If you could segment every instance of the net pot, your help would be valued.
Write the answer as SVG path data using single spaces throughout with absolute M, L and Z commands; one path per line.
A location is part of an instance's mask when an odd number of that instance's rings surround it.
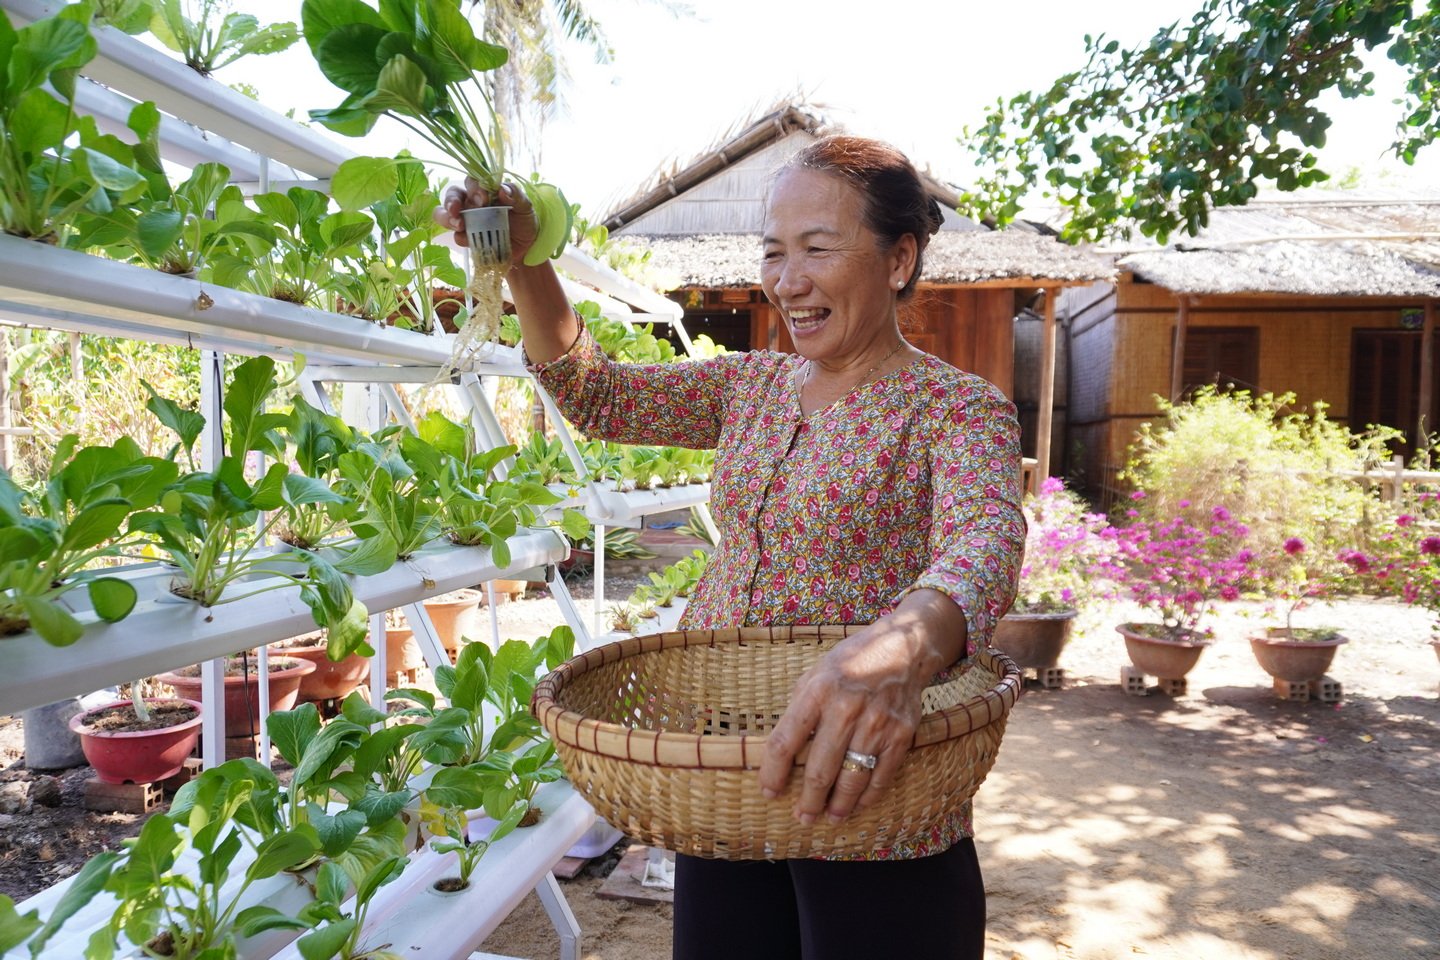
M 503 264 L 508 263 L 511 253 L 508 206 L 498 205 L 461 210 L 461 215 L 473 256 L 480 262 L 486 262 Z
M 807 827 L 792 817 L 804 772 L 797 768 L 781 796 L 769 801 L 760 792 L 757 771 L 764 757 L 766 736 L 784 710 L 796 680 L 830 647 L 862 626 L 833 625 L 668 632 L 624 639 L 572 658 L 540 681 L 531 708 L 556 745 L 569 779 L 604 820 L 642 842 L 701 857 L 740 860 L 862 855 L 931 833 L 971 798 L 994 764 L 1009 712 L 1021 690 L 1020 668 L 998 650 L 979 654 L 923 691 L 923 717 L 897 779 L 876 803 L 835 825 L 823 817 Z

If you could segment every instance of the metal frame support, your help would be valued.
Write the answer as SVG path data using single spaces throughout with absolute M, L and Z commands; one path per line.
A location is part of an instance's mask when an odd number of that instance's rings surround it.
M 582 950 L 581 931 L 578 923 L 553 873 L 548 871 L 534 889 L 560 940 L 560 960 L 580 960 Z
M 223 413 L 223 388 L 224 354 L 204 349 L 201 353 L 201 412 L 206 421 L 200 437 L 200 466 L 203 471 L 217 470 L 224 454 Z M 220 658 L 200 664 L 201 696 L 204 705 L 201 741 L 202 763 L 205 769 L 225 762 L 225 721 L 224 692 L 225 658 Z

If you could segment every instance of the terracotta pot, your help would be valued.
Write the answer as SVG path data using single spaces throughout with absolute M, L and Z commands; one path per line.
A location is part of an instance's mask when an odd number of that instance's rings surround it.
M 1145 631 L 1146 624 L 1123 624 L 1115 627 L 1125 640 L 1127 651 L 1133 664 L 1141 673 L 1163 679 L 1178 679 L 1184 677 L 1197 663 L 1202 652 L 1214 640 L 1196 631 L 1184 630 L 1179 638 L 1155 637 Z
M 151 783 L 163 780 L 179 772 L 185 760 L 192 754 L 202 726 L 202 704 L 194 700 L 174 698 L 146 698 L 147 705 L 182 701 L 194 708 L 196 713 L 192 719 L 171 727 L 138 731 L 115 731 L 93 730 L 86 727 L 88 718 L 111 707 L 129 705 L 130 701 L 120 700 L 92 710 L 77 714 L 70 719 L 68 727 L 79 736 L 86 760 L 94 768 L 97 778 L 108 783 Z
M 1061 653 L 1071 636 L 1074 621 L 1078 611 L 1070 609 L 1056 612 L 1009 612 L 997 623 L 991 643 L 1009 656 L 1022 668 L 1037 668 L 1056 667 Z
M 337 663 L 328 657 L 326 645 L 321 643 L 315 646 L 282 648 L 284 656 L 305 660 L 315 665 L 314 671 L 301 677 L 298 698 L 302 702 L 342 699 L 366 681 L 370 659 L 360 654 L 350 654 Z
M 243 737 L 259 733 L 261 728 L 258 677 L 251 673 L 247 676 L 228 676 L 224 678 L 225 737 Z M 317 670 L 315 664 L 306 660 L 285 656 L 270 656 L 271 664 L 284 664 L 285 668 L 269 672 L 269 708 L 271 712 L 287 710 L 294 706 L 298 698 L 301 678 Z M 174 687 L 178 696 L 197 701 L 201 701 L 201 679 L 197 671 L 196 676 L 184 676 L 177 673 L 161 673 L 157 679 Z
M 407 626 L 401 627 L 386 627 L 386 672 L 392 675 L 401 672 L 406 672 L 426 666 L 424 656 L 411 628 Z
M 1285 628 L 1266 628 L 1264 635 L 1250 637 L 1252 650 L 1260 666 L 1273 678 L 1299 683 L 1321 680 L 1327 672 L 1340 645 L 1348 642 L 1348 638 L 1338 635 L 1322 640 L 1308 640 L 1292 639 Z
M 529 583 L 527 580 L 513 579 L 497 579 L 489 582 L 492 583 L 497 605 L 514 600 L 522 599 Z M 480 595 L 480 603 L 483 605 L 488 603 L 486 590 L 482 587 L 479 591 Z
M 481 639 L 481 617 L 479 607 L 483 594 L 480 590 L 468 589 L 458 592 L 454 599 L 433 598 L 424 601 L 424 606 L 446 650 L 453 654 L 458 651 L 462 638 Z

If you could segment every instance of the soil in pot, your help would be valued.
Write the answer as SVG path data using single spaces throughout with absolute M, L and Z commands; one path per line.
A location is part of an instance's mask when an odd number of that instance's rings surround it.
M 174 775 L 193 752 L 202 727 L 201 706 L 197 701 L 156 699 L 146 701 L 153 716 L 148 724 L 137 721 L 131 702 L 119 701 L 71 717 L 70 727 L 80 738 L 85 757 L 101 781 L 112 783 L 153 783 Z
M 252 736 L 260 731 L 260 718 L 258 672 L 258 659 L 252 656 L 248 658 L 233 657 L 226 660 L 224 686 L 225 708 L 225 737 Z M 292 657 L 269 657 L 269 708 L 271 712 L 288 710 L 297 703 L 301 678 L 316 670 L 314 663 Z M 159 675 L 157 679 L 174 687 L 180 697 L 197 701 L 201 699 L 200 665 L 193 665 Z
M 1165 635 L 1163 627 L 1157 624 L 1132 624 L 1121 624 L 1115 628 L 1124 638 L 1127 651 L 1134 666 L 1141 673 L 1163 679 L 1178 679 L 1184 677 L 1195 666 L 1206 647 L 1213 643 L 1212 639 L 1196 631 L 1185 631 L 1177 636 Z
M 520 829 L 533 826 L 539 823 L 542 817 L 542 811 L 536 806 L 532 804 L 527 810 L 517 825 Z
M 1269 628 L 1264 635 L 1250 637 L 1252 651 L 1262 669 L 1272 677 L 1290 682 L 1305 683 L 1322 679 L 1328 670 L 1340 645 L 1349 640 L 1332 630 L 1287 630 L 1283 628 Z

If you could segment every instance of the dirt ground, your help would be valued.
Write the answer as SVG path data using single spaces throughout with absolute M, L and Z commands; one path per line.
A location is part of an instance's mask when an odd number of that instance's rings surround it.
M 1243 637 L 1258 615 L 1234 607 L 1216 620 L 1218 642 L 1204 653 L 1184 696 L 1125 696 L 1117 681 L 1127 656 L 1113 625 L 1134 615 L 1113 606 L 1088 612 L 1061 660 L 1069 681 L 1062 690 L 1027 689 L 1009 723 L 998 762 L 976 800 L 977 839 L 988 892 L 987 956 L 993 960 L 1398 960 L 1440 957 L 1440 673 L 1424 613 L 1388 602 L 1356 600 L 1304 612 L 1305 625 L 1338 624 L 1350 638 L 1330 672 L 1345 688 L 1341 704 L 1278 702 Z M 87 814 L 78 807 L 85 768 L 64 774 L 59 808 L 20 803 L 18 812 L 0 814 L 0 892 L 22 897 L 76 870 L 83 857 L 138 831 L 138 817 Z M 670 908 L 598 899 L 603 864 L 562 886 L 582 928 L 585 960 L 663 960 L 670 953 Z M 558 958 L 559 943 L 533 895 L 482 946 L 488 952 L 530 958 Z M 25 792 L 32 777 L 19 757 L 17 724 L 0 724 L 0 799 Z M 502 631 L 518 637 L 554 621 L 554 603 L 537 598 L 503 608 Z M 589 591 L 576 585 L 582 607 Z

